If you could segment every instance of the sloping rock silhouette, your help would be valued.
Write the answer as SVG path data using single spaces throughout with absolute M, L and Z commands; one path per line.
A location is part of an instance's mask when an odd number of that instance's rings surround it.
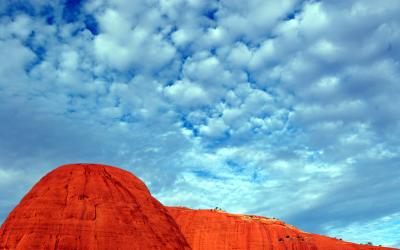
M 72 164 L 62 166 L 45 175 L 21 201 L 17 207 L 10 213 L 0 230 L 0 249 L 125 249 L 133 249 L 142 250 L 151 249 L 174 250 L 190 248 L 174 221 L 167 212 L 163 205 L 153 198 L 144 183 L 129 172 L 114 167 L 95 164 Z
M 256 216 L 232 214 L 217 210 L 212 209 L 206 210 L 195 210 L 182 207 L 168 207 L 168 210 L 179 226 L 193 250 L 294 250 L 383 250 L 394 249 L 392 248 L 376 247 L 372 246 L 355 244 L 315 234 L 306 233 L 298 229 L 279 220 Z
M 42 178 L 12 211 L 0 229 L 0 249 L 63 249 L 92 250 L 96 249 L 169 250 L 328 250 L 384 250 L 395 249 L 355 244 L 319 235 L 304 232 L 279 220 L 259 216 L 231 214 L 218 210 L 195 210 L 182 207 L 165 207 L 152 196 L 143 182 L 127 171 L 114 167 L 97 164 L 71 164 L 59 167 Z

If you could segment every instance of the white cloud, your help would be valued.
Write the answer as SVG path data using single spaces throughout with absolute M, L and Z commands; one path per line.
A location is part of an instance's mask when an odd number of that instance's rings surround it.
M 235 45 L 231 50 L 228 56 L 227 61 L 229 65 L 240 68 L 244 68 L 246 69 L 250 60 L 252 55 L 252 51 L 244 44 L 239 42 L 235 44 Z
M 206 54 L 199 54 L 192 59 L 187 60 L 184 66 L 183 71 L 184 75 L 189 78 L 195 81 L 201 82 L 203 85 L 211 87 L 218 87 L 221 85 L 228 85 L 233 84 L 233 80 L 231 74 L 228 70 L 225 70 L 223 66 L 219 60 L 214 56 L 209 56 Z M 211 86 L 215 84 L 217 86 Z
M 249 1 L 245 3 L 238 1 L 222 1 L 222 6 L 218 16 L 221 24 L 232 36 L 237 37 L 244 36 L 249 39 L 253 40 L 257 42 L 262 39 L 270 35 L 269 31 L 280 19 L 286 15 L 294 5 L 296 1 L 287 0 L 289 1 L 272 2 L 260 1 L 256 0 L 254 1 Z
M 32 22 L 31 18 L 27 15 L 22 14 L 17 16 L 12 20 L 10 20 L 3 18 L 3 25 L 2 23 L 3 28 L 0 32 L 0 37 L 5 38 L 12 38 L 12 37 L 23 40 L 27 39 L 32 30 Z
M 199 130 L 201 135 L 205 135 L 204 136 L 213 138 L 217 139 L 225 136 L 223 135 L 227 132 L 228 128 L 224 123 L 225 122 L 221 119 L 217 118 L 209 118 L 206 125 L 202 125 Z
M 274 40 L 266 40 L 261 44 L 260 48 L 255 51 L 253 56 L 251 59 L 250 63 L 250 67 L 253 69 L 258 69 L 261 67 L 265 67 L 265 65 L 272 61 L 276 60 L 276 49 L 274 46 Z
M 93 161 L 114 164 L 132 170 L 149 184 L 152 191 L 164 202 L 197 207 L 220 207 L 233 212 L 247 212 L 280 217 L 302 228 L 320 233 L 329 232 L 330 227 L 347 235 L 346 226 L 360 232 L 362 226 L 398 212 L 398 170 L 397 161 L 399 139 L 395 135 L 400 133 L 399 110 L 399 76 L 400 37 L 397 1 L 288 1 L 184 1 L 180 0 L 156 1 L 95 0 L 85 2 L 70 13 L 62 6 L 51 4 L 52 8 L 44 10 L 45 1 L 34 0 L 27 11 L 9 3 L 0 3 L 0 51 L 4 59 L 0 66 L 0 119 L 5 122 L 0 123 L 0 186 L 10 191 L 0 198 L 9 200 L 0 206 L 0 219 L 5 216 L 13 201 L 7 197 L 20 197 L 39 176 L 56 165 L 72 161 Z M 19 192 L 10 189 L 9 174 L 30 176 L 29 180 L 18 179 L 12 185 L 21 185 Z M 392 244 L 391 240 L 377 236 L 376 242 Z M 65 20 L 65 13 L 72 15 L 71 20 Z
M 332 42 L 325 40 L 320 40 L 313 46 L 310 49 L 311 54 L 314 54 L 319 58 L 323 60 L 330 61 L 335 61 L 336 57 L 336 55 L 341 54 L 339 50 Z
M 389 215 L 385 216 L 376 220 L 362 223 L 355 223 L 345 228 L 339 228 L 331 227 L 326 229 L 329 234 L 338 238 L 342 238 L 343 240 L 355 242 L 363 244 L 370 242 L 375 246 L 380 245 L 391 247 L 398 247 L 399 241 L 398 237 L 390 232 L 398 232 L 400 229 L 400 214 L 396 213 Z
M 187 80 L 179 81 L 170 86 L 167 86 L 164 90 L 166 96 L 173 100 L 173 102 L 183 107 L 188 108 L 194 108 L 203 106 L 209 103 L 209 98 L 205 90 L 200 86 L 196 84 L 192 83 Z
M 100 25 L 103 32 L 97 36 L 94 41 L 94 45 L 96 53 L 100 60 L 104 60 L 111 67 L 120 70 L 126 70 L 137 69 L 152 73 L 160 69 L 170 62 L 175 55 L 175 49 L 171 44 L 164 40 L 163 36 L 157 33 L 153 33 L 151 29 L 149 30 L 145 24 L 130 22 L 130 20 L 119 14 L 114 10 L 108 9 L 100 18 Z
M 34 53 L 29 49 L 22 45 L 19 40 L 12 39 L 10 40 L 0 41 L 0 52 L 5 61 L 0 64 L 0 74 L 2 79 L 0 81 L 0 86 L 7 89 L 14 90 L 19 88 L 24 82 L 28 80 L 24 69 L 35 59 Z
M 200 35 L 196 29 L 183 28 L 176 31 L 172 34 L 172 39 L 175 45 L 179 47 L 184 47 L 194 40 Z
M 303 33 L 311 38 L 313 38 L 317 35 L 324 31 L 324 30 L 327 26 L 329 23 L 329 19 L 325 12 L 323 8 L 323 4 L 320 2 L 310 2 L 305 4 L 304 9 L 302 13 L 299 18 L 300 20 L 300 24 L 301 30 Z

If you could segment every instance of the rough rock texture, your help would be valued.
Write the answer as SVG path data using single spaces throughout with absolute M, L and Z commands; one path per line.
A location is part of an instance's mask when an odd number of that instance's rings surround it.
M 136 249 L 140 250 L 151 249 L 190 249 L 174 221 L 169 215 L 164 207 L 156 199 L 152 197 L 144 183 L 129 172 L 114 167 L 92 164 L 75 164 L 62 166 L 52 171 L 40 180 L 9 215 L 0 230 L 0 249 Z
M 193 250 L 378 250 L 391 249 L 382 247 L 375 247 L 364 245 L 359 245 L 323 236 L 303 232 L 290 225 L 284 223 L 278 220 L 257 216 L 231 214 L 216 210 L 196 210 L 180 207 L 168 207 L 168 210 L 175 219 Z
M 216 210 L 196 210 L 180 207 L 172 207 L 166 208 L 152 196 L 143 182 L 127 171 L 113 167 L 96 164 L 73 164 L 62 166 L 54 170 L 41 179 L 10 214 L 0 229 L 0 249 L 91 249 L 174 250 L 334 250 L 383 250 L 388 248 L 359 245 L 301 231 L 278 220 L 257 216 L 231 214 Z

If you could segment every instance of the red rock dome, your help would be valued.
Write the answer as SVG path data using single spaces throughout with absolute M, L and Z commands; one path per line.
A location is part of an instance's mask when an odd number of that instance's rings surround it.
M 315 234 L 306 233 L 298 229 L 279 220 L 256 216 L 231 214 L 217 210 L 195 210 L 179 207 L 168 207 L 168 210 L 179 226 L 193 250 L 294 250 L 382 250 L 390 248 L 368 246 L 355 244 Z
M 0 249 L 133 249 L 142 250 L 151 249 L 170 250 L 190 249 L 174 221 L 160 202 L 153 198 L 144 183 L 129 172 L 114 167 L 95 164 L 72 164 L 62 166 L 54 170 L 42 178 L 22 200 L 10 214 L 0 229 Z

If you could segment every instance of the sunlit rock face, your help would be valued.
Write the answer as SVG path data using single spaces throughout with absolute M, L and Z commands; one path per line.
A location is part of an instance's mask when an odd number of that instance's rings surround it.
M 205 210 L 196 210 L 180 207 L 168 207 L 168 210 L 179 226 L 193 250 L 294 250 L 366 250 L 391 249 L 389 248 L 377 247 L 355 244 L 319 235 L 307 233 L 276 219 L 267 218 L 258 216 L 231 214 L 218 210 L 213 209 Z
M 71 164 L 59 167 L 46 175 L 32 188 L 10 214 L 0 229 L 0 249 L 67 249 L 90 250 L 94 249 L 173 250 L 332 250 L 366 250 L 391 249 L 387 248 L 355 244 L 319 235 L 307 233 L 276 219 L 258 216 L 231 214 L 217 209 L 197 210 L 180 207 L 165 207 L 152 196 L 144 183 L 132 174 L 119 168 L 97 164 Z
M 172 249 L 190 249 L 174 221 L 160 202 L 153 198 L 144 183 L 129 172 L 114 167 L 96 164 L 73 164 L 61 166 L 44 176 L 26 195 L 10 214 L 0 229 L 0 249 L 141 249 Z

